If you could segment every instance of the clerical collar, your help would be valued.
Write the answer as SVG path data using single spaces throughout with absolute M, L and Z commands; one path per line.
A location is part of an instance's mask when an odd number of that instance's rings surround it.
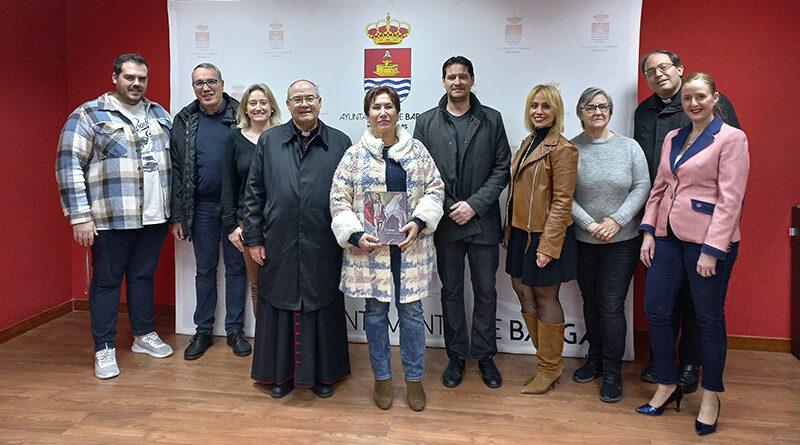
M 679 99 L 680 91 L 679 89 L 674 95 L 668 98 L 658 98 L 665 104 L 669 104 Z
M 299 129 L 293 121 L 292 120 L 292 124 L 295 131 L 298 135 L 304 138 L 308 138 L 317 133 L 319 129 L 319 122 L 318 120 L 316 125 L 312 130 L 308 131 L 304 131 Z

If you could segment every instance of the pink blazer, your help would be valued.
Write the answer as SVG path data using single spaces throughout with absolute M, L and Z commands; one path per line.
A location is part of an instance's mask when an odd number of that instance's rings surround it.
M 730 244 L 741 239 L 739 225 L 749 168 L 748 142 L 745 133 L 724 123 L 721 119 L 715 118 L 692 145 L 687 150 L 676 164 L 675 159 L 686 141 L 691 130 L 691 125 L 668 132 L 662 147 L 662 155 L 653 187 L 645 207 L 645 213 L 640 230 L 646 230 L 658 237 L 667 236 L 667 221 L 677 237 L 683 241 L 702 244 L 701 251 L 724 260 Z

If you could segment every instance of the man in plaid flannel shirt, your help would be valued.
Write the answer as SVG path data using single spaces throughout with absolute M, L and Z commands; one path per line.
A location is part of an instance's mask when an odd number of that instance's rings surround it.
M 170 205 L 171 165 L 169 155 L 169 134 L 172 124 L 169 114 L 159 105 L 144 98 L 150 69 L 144 58 L 137 54 L 125 54 L 115 59 L 112 77 L 115 90 L 83 104 L 70 115 L 61 133 L 56 163 L 56 174 L 63 211 L 73 228 L 74 239 L 81 245 L 91 249 L 93 274 L 89 294 L 91 325 L 95 354 L 95 375 L 102 380 L 119 374 L 115 351 L 115 338 L 122 280 L 126 278 L 127 303 L 134 341 L 130 350 L 159 358 L 173 354 L 172 348 L 161 340 L 153 329 L 154 315 L 153 307 L 154 277 L 163 243 L 169 231 L 168 222 Z

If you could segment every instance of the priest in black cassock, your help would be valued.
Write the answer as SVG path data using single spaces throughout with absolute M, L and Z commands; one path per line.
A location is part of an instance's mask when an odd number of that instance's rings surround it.
M 329 193 L 335 169 L 351 142 L 345 134 L 322 123 L 318 118 L 322 102 L 317 86 L 308 80 L 298 80 L 289 87 L 286 104 L 293 120 L 262 133 L 255 150 L 245 193 L 244 226 L 244 242 L 250 254 L 259 265 L 259 287 L 252 372 L 251 377 L 258 382 L 272 385 L 270 393 L 275 398 L 283 397 L 295 387 L 311 388 L 321 398 L 330 397 L 334 391 L 333 383 L 349 375 L 350 369 L 343 294 L 339 289 L 342 252 L 330 228 Z

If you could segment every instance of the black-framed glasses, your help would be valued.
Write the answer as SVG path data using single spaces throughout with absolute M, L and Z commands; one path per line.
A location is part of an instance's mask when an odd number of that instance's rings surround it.
M 212 88 L 216 86 L 221 82 L 219 81 L 221 80 L 212 78 L 213 79 L 201 80 L 197 80 L 191 83 L 196 88 L 203 88 L 204 85 L 208 85 L 211 89 Z
M 645 77 L 648 78 L 652 77 L 656 74 L 656 70 L 662 73 L 666 73 L 666 71 L 670 68 L 674 66 L 674 63 L 665 62 L 660 64 L 655 67 L 645 70 L 644 73 Z
M 317 97 L 318 96 L 312 95 L 308 95 L 310 96 L 299 96 L 293 97 L 289 99 L 295 106 L 300 105 L 304 102 L 307 102 L 308 104 L 312 104 L 316 101 Z
M 588 104 L 583 106 L 582 108 L 586 113 L 591 114 L 595 113 L 596 110 L 600 110 L 602 114 L 603 113 L 607 113 L 611 108 L 611 107 L 608 103 L 604 103 L 602 104 L 595 105 L 591 104 Z

